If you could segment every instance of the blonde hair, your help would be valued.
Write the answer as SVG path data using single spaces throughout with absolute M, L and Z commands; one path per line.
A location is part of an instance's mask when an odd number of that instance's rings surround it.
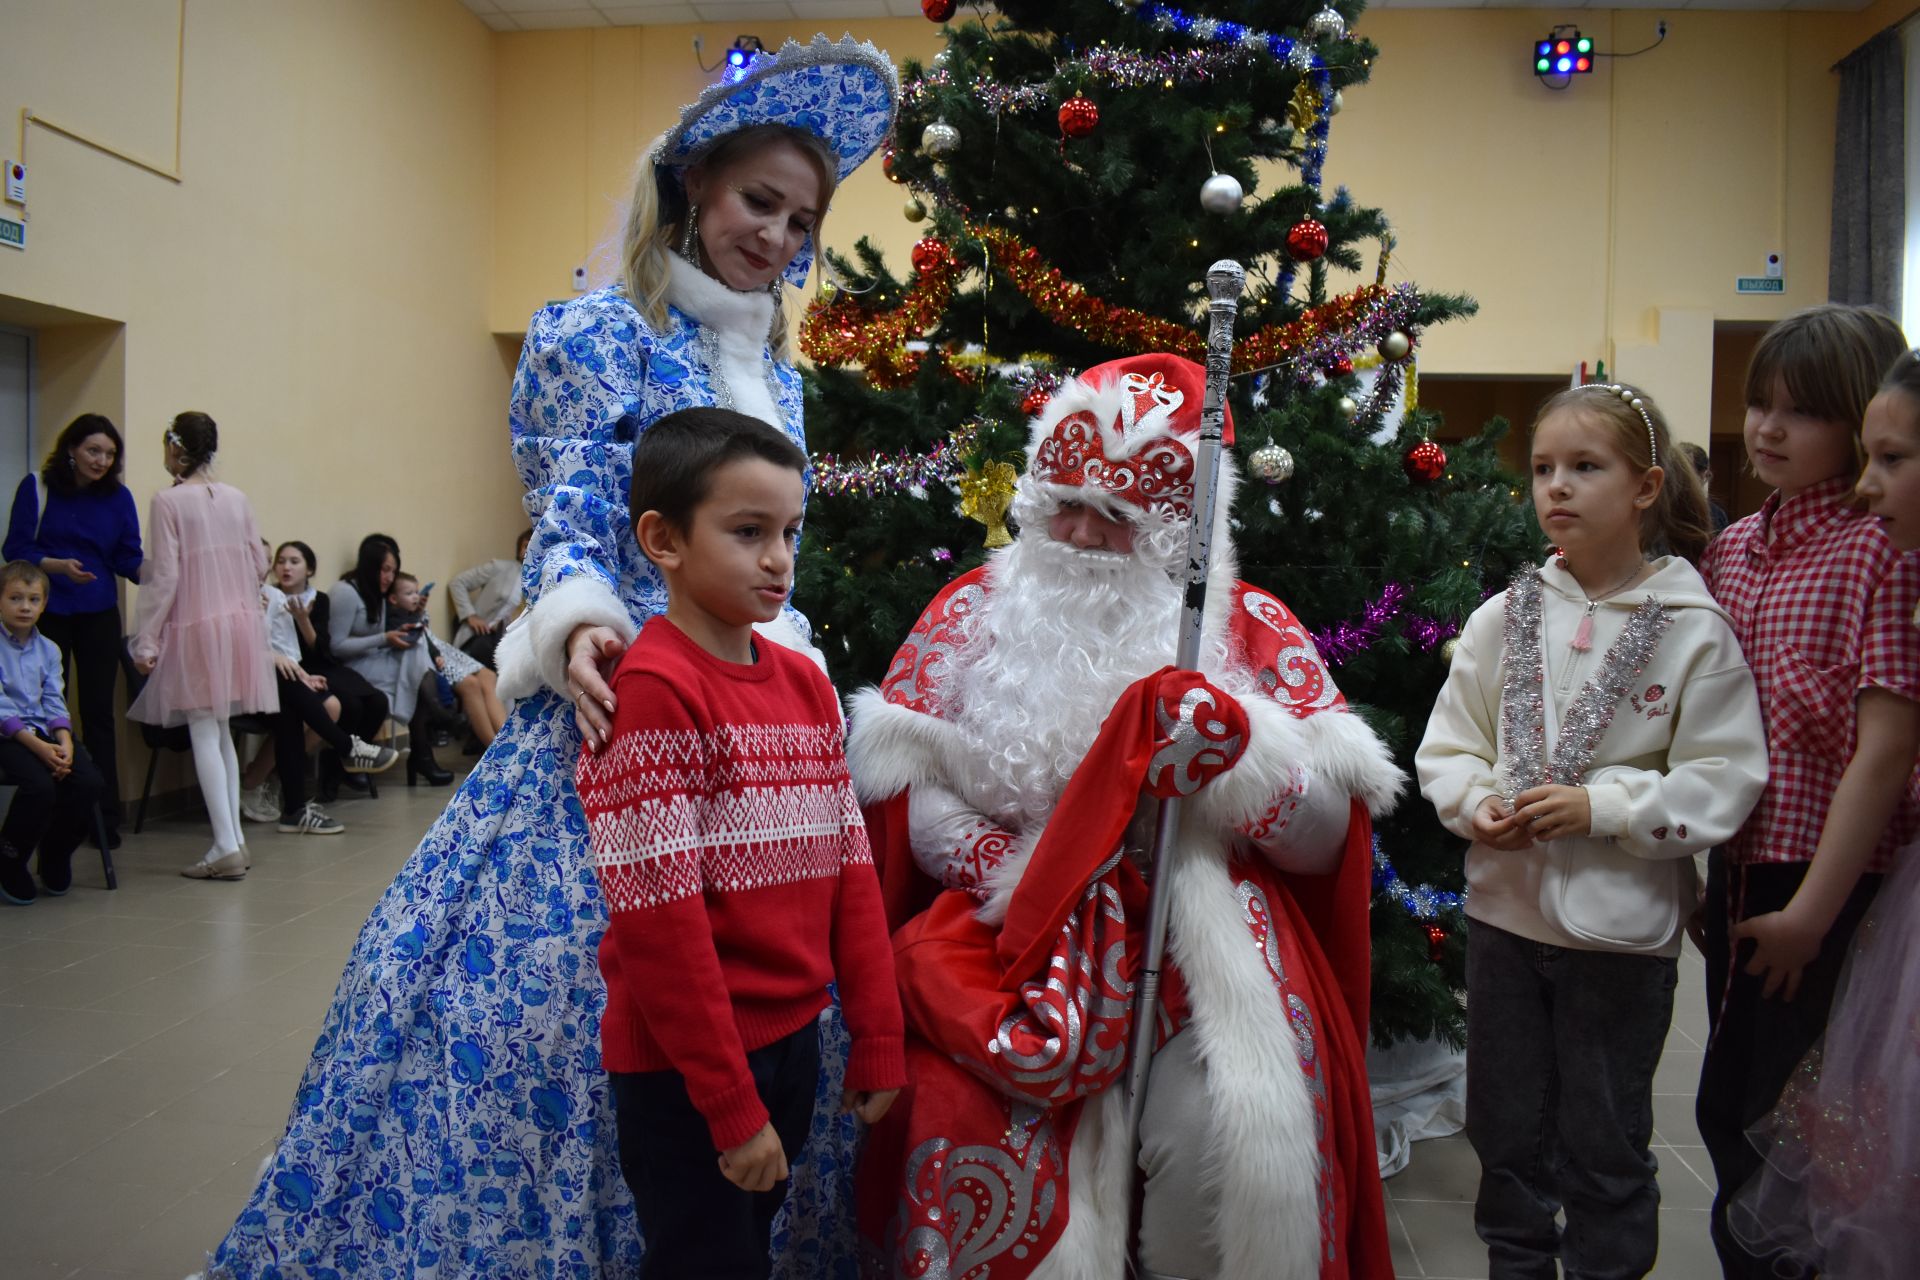
M 665 327 L 670 276 L 668 256 L 676 252 L 688 212 L 686 194 L 678 178 L 660 173 L 651 153 L 642 156 L 635 180 L 622 242 L 622 279 L 630 301 L 649 325 L 657 330 Z M 797 147 L 816 167 L 821 184 L 820 213 L 809 234 L 817 257 L 820 252 L 820 234 L 826 210 L 837 186 L 837 160 L 826 143 L 812 132 L 783 124 L 759 124 L 745 127 L 720 137 L 688 170 L 718 168 L 781 141 Z M 775 360 L 787 360 L 790 354 L 782 279 L 777 276 L 772 289 L 775 307 L 768 340 Z
M 1656 464 L 1655 451 L 1661 461 L 1665 481 L 1654 501 L 1640 516 L 1640 545 L 1643 551 L 1662 542 L 1689 562 L 1698 562 L 1713 534 L 1707 495 L 1697 470 L 1684 458 L 1675 465 L 1675 450 L 1666 420 L 1656 403 L 1643 390 L 1621 384 L 1628 396 L 1606 384 L 1568 388 L 1543 403 L 1532 425 L 1535 432 L 1551 413 L 1564 409 L 1578 412 L 1606 429 L 1612 447 L 1635 469 L 1644 473 Z
M 1824 303 L 1798 312 L 1773 325 L 1761 338 L 1750 361 L 1744 388 L 1748 406 L 1770 408 L 1776 382 L 1783 381 L 1795 405 L 1820 420 L 1845 424 L 1850 431 L 1857 467 L 1865 463 L 1861 432 L 1865 410 L 1892 365 L 1908 348 L 1899 326 L 1888 316 L 1872 308 Z

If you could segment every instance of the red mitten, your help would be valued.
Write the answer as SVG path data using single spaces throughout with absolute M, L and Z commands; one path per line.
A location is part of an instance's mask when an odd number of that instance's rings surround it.
M 1195 671 L 1168 671 L 1161 677 L 1155 694 L 1153 750 L 1144 781 L 1145 788 L 1158 799 L 1190 796 L 1215 777 L 1232 767 L 1244 751 L 1249 737 L 1249 720 L 1237 700 Z

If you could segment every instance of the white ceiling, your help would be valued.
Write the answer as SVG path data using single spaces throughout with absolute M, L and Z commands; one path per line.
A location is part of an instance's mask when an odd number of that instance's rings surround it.
M 496 31 L 707 22 L 785 22 L 860 18 L 921 16 L 919 0 L 460 0 L 463 5 Z M 1558 0 L 1550 10 L 1656 9 L 1671 13 L 1690 9 L 1756 11 L 1857 11 L 1866 8 L 1872 0 Z M 1542 8 L 1541 0 L 1373 0 L 1373 8 Z

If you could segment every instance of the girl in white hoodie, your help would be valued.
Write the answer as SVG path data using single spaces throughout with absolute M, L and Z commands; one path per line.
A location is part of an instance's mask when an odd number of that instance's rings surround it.
M 1688 465 L 1665 466 L 1673 450 L 1663 417 L 1642 391 L 1597 383 L 1559 393 L 1540 410 L 1532 440 L 1532 503 L 1557 554 L 1481 606 L 1468 621 L 1415 760 L 1422 790 L 1448 829 L 1468 840 L 1468 1135 L 1483 1166 L 1474 1217 L 1495 1277 L 1552 1274 L 1558 1258 L 1567 1275 L 1644 1275 L 1656 1260 L 1659 1193 L 1650 1151 L 1652 1078 L 1669 1025 L 1683 926 L 1697 899 L 1694 855 L 1733 835 L 1762 792 L 1767 758 L 1755 683 L 1727 619 L 1688 560 L 1705 547 L 1708 512 L 1698 477 Z M 1645 549 L 1663 543 L 1681 554 L 1648 560 Z

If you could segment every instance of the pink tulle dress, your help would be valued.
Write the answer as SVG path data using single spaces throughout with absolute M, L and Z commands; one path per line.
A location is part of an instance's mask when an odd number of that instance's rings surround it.
M 279 710 L 278 692 L 260 607 L 260 583 L 267 559 L 249 502 L 240 491 L 224 483 L 187 481 L 155 494 L 149 511 L 147 562 L 137 600 L 132 651 L 136 659 L 155 658 L 157 663 L 143 690 L 127 712 L 133 720 L 174 727 L 204 713 L 219 717 Z
M 1920 841 L 1901 849 L 1855 935 L 1854 947 L 1839 982 L 1824 1039 L 1803 1059 L 1772 1112 L 1747 1132 L 1766 1162 L 1729 1204 L 1728 1227 L 1751 1251 L 1762 1256 L 1779 1251 L 1835 1280 L 1863 1280 L 1914 1274 L 1914 1242 L 1920 1238 Z

